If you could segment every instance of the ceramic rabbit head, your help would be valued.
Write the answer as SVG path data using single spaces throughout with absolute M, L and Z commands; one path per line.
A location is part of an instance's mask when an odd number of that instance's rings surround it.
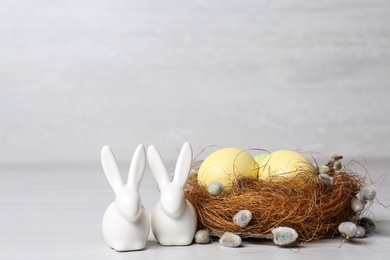
M 130 167 L 127 183 L 123 181 L 117 162 L 112 151 L 109 146 L 104 146 L 101 153 L 101 161 L 106 176 L 116 196 L 116 200 L 112 202 L 105 212 L 102 224 L 103 234 L 108 245 L 112 248 L 118 251 L 140 250 L 145 247 L 147 238 L 150 231 L 150 220 L 148 215 L 142 204 L 139 194 L 139 189 L 146 165 L 146 153 L 143 145 L 139 145 L 134 153 Z
M 158 152 L 154 146 L 150 146 L 148 149 L 148 155 L 150 166 L 160 189 L 161 195 L 160 199 L 162 208 L 164 212 L 168 215 L 173 217 L 177 217 L 181 215 L 185 208 L 185 199 L 183 193 L 183 189 L 187 181 L 192 161 L 192 151 L 191 147 L 189 143 L 185 143 L 179 155 L 175 169 L 174 174 L 173 180 L 171 181 L 168 173 L 164 165 Z
M 153 145 L 148 148 L 148 160 L 152 171 L 160 189 L 160 200 L 156 205 L 153 212 L 151 224 L 153 233 L 158 242 L 162 245 L 187 245 L 191 243 L 194 237 L 197 225 L 197 219 L 195 211 L 190 202 L 185 199 L 183 189 L 188 178 L 192 161 L 192 150 L 189 143 L 185 143 L 180 152 L 175 169 L 172 182 L 159 154 Z
M 102 165 L 106 176 L 116 196 L 116 205 L 120 213 L 125 217 L 130 219 L 138 217 L 140 213 L 141 203 L 140 197 L 138 191 L 144 173 L 146 161 L 145 154 L 145 149 L 143 145 L 139 145 L 135 151 L 129 171 L 127 183 L 125 184 L 122 178 L 117 162 L 111 149 L 109 146 L 104 146 L 102 150 Z

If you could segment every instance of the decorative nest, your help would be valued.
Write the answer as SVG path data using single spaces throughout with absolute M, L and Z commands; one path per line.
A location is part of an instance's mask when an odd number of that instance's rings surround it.
M 357 213 L 351 209 L 351 201 L 361 189 L 365 180 L 356 173 L 342 170 L 328 174 L 333 178 L 333 185 L 329 186 L 317 181 L 303 189 L 301 184 L 292 178 L 287 178 L 281 181 L 264 180 L 252 178 L 238 178 L 229 191 L 225 191 L 218 196 L 214 196 L 209 193 L 206 187 L 199 184 L 196 172 L 191 175 L 184 191 L 186 199 L 191 202 L 195 209 L 198 219 L 198 229 L 205 229 L 211 232 L 231 232 L 239 235 L 250 234 L 259 234 L 270 233 L 273 228 L 281 226 L 292 227 L 298 234 L 297 242 L 302 243 L 327 238 L 331 238 L 339 234 L 338 225 L 346 221 L 358 222 L 362 212 Z M 249 210 L 253 216 L 248 225 L 241 228 L 232 221 L 233 217 L 241 210 Z

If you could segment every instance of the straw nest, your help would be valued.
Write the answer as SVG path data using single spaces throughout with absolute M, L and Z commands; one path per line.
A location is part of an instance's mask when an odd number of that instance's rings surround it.
M 218 196 L 213 196 L 208 192 L 207 187 L 203 186 L 198 182 L 196 173 L 191 174 L 184 191 L 186 199 L 191 202 L 195 209 L 198 219 L 198 229 L 206 229 L 211 232 L 232 232 L 238 234 L 253 234 L 270 233 L 272 228 L 283 226 L 294 228 L 298 234 L 298 242 L 305 242 L 327 238 L 331 238 L 339 234 L 337 228 L 340 223 L 346 221 L 358 221 L 360 213 L 354 212 L 351 208 L 351 201 L 362 187 L 364 180 L 355 173 L 344 171 L 340 171 L 330 174 L 334 181 L 332 187 L 327 187 L 318 181 L 302 189 L 302 185 L 291 178 L 280 181 L 264 180 L 252 178 L 240 178 L 235 182 L 230 190 Z M 241 228 L 233 223 L 232 217 L 241 210 L 250 210 L 253 216 L 251 222 L 245 227 Z

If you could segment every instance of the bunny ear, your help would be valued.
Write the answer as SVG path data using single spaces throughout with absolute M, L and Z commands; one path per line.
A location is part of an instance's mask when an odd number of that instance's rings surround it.
M 173 183 L 175 183 L 182 187 L 186 184 L 190 170 L 192 162 L 192 155 L 193 157 L 191 145 L 187 141 L 183 146 L 181 150 L 176 164 L 174 177 L 173 179 Z
M 101 161 L 103 169 L 108 180 L 114 192 L 117 192 L 122 185 L 123 187 L 123 182 L 121 174 L 115 157 L 111 149 L 108 145 L 107 145 L 102 148 L 101 155 Z
M 145 149 L 144 145 L 140 144 L 136 149 L 133 156 L 130 166 L 128 178 L 127 185 L 139 191 L 139 187 L 144 174 L 146 164 L 146 160 Z
M 149 164 L 155 178 L 158 183 L 159 187 L 161 187 L 165 184 L 171 181 L 169 179 L 168 173 L 160 156 L 160 155 L 156 149 L 153 145 L 152 145 L 148 147 L 148 158 Z

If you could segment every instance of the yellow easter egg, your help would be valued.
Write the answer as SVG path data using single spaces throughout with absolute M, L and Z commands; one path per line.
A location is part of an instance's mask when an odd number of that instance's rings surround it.
M 315 181 L 317 177 L 317 173 L 312 163 L 305 157 L 301 154 L 297 152 L 289 150 L 280 150 L 271 153 L 260 162 L 259 167 L 259 173 L 258 175 L 260 179 L 267 180 L 277 181 L 286 180 L 286 178 L 293 178 L 300 181 L 298 182 L 304 186 L 309 185 Z
M 223 148 L 213 153 L 206 158 L 201 165 L 198 172 L 198 181 L 202 184 L 207 186 L 214 181 L 219 181 L 227 188 L 231 187 L 232 183 L 239 177 L 250 177 L 257 178 L 258 174 L 258 165 L 252 155 L 245 151 L 238 148 Z

